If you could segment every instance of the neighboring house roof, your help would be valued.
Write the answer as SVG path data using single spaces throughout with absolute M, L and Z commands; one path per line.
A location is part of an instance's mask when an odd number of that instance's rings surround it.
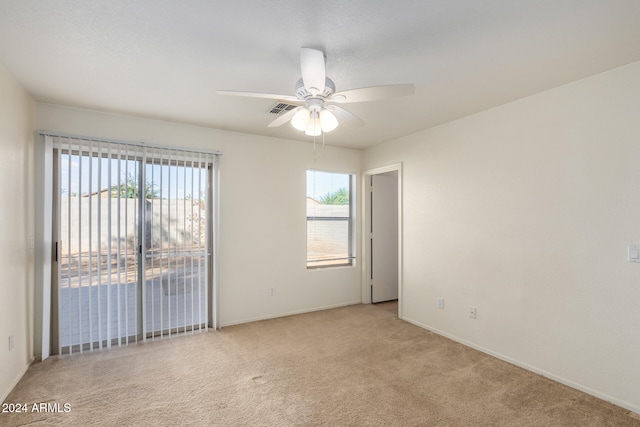
M 331 205 L 323 204 L 311 197 L 307 197 L 307 216 L 316 217 L 349 217 L 349 205 Z
M 106 198 L 110 196 L 110 189 L 108 188 L 104 188 L 106 189 L 99 190 L 89 194 L 83 194 L 82 197 L 90 197 L 98 196 L 98 195 L 102 198 Z

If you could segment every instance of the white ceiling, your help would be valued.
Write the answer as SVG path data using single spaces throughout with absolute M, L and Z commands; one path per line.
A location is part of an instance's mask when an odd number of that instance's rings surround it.
M 387 101 L 345 105 L 367 123 L 357 130 L 341 126 L 326 136 L 326 144 L 357 148 L 371 146 L 640 59 L 640 0 L 348 0 L 247 0 L 225 1 L 199 0 L 0 0 L 0 63 L 39 101 L 305 141 L 311 139 L 287 124 L 275 129 L 266 127 L 275 117 L 267 112 L 275 102 L 264 99 L 240 98 L 217 95 L 216 89 L 292 94 L 299 75 L 299 47 L 306 46 L 325 50 L 328 74 L 340 90 L 383 84 L 416 83 L 416 95 Z

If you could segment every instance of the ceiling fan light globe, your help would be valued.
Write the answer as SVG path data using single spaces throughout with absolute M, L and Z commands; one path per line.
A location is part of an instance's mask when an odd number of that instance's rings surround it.
M 306 131 L 309 124 L 310 118 L 310 111 L 305 108 L 301 108 L 294 116 L 291 120 L 291 125 L 296 129 L 300 131 Z
M 315 128 L 310 126 L 305 132 L 306 135 L 311 136 L 320 136 L 322 132 L 320 127 Z
M 313 112 L 310 114 L 310 118 L 305 134 L 311 136 L 317 136 L 321 135 L 322 131 L 320 118 L 318 112 Z
M 338 122 L 335 116 L 327 109 L 324 109 L 320 112 L 319 116 L 322 132 L 329 132 L 333 130 L 338 126 Z

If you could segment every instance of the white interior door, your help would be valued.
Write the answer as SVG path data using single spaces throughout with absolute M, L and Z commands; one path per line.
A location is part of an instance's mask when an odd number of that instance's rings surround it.
M 371 248 L 370 252 L 371 258 L 371 287 L 372 303 L 398 299 L 398 182 L 397 171 L 371 176 Z

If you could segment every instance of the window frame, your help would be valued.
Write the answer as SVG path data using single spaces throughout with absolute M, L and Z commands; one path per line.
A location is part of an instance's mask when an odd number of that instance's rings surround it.
M 349 203 L 348 216 L 345 220 L 347 221 L 347 233 L 348 245 L 346 258 L 339 258 L 331 260 L 327 260 L 309 261 L 309 221 L 324 220 L 341 220 L 335 217 L 309 216 L 308 207 L 305 207 L 306 219 L 305 223 L 306 229 L 305 235 L 306 243 L 306 270 L 320 270 L 330 268 L 336 268 L 353 267 L 356 265 L 355 260 L 355 195 L 356 174 L 349 172 L 341 172 L 311 169 L 306 169 L 305 174 L 306 185 L 309 179 L 309 173 L 320 173 L 340 175 L 346 175 L 348 178 Z M 305 200 L 310 196 L 306 195 Z M 344 262 L 335 262 L 340 260 Z

